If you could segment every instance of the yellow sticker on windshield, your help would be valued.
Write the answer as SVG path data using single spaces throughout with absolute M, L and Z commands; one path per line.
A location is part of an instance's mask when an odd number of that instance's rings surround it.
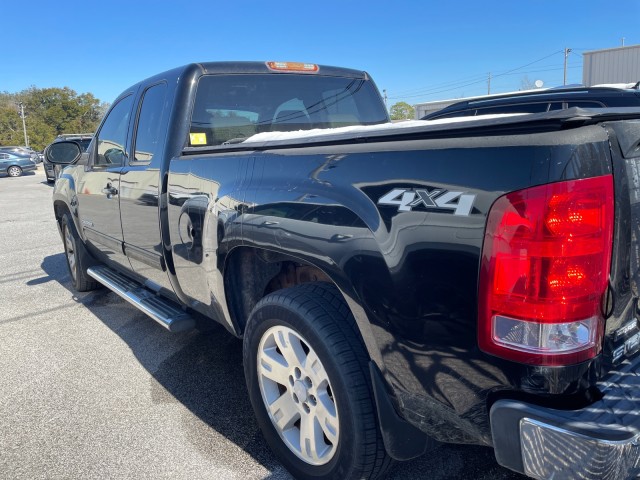
M 190 133 L 190 141 L 191 145 L 205 145 L 207 144 L 206 133 Z

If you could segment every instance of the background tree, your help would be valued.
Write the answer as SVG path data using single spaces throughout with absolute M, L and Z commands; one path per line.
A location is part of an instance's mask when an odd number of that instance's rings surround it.
M 541 88 L 535 85 L 535 81 L 534 80 L 530 80 L 526 74 L 521 80 L 521 86 L 520 90 L 529 90 Z
M 41 89 L 32 87 L 24 91 L 12 94 L 5 92 L 0 94 L 0 145 L 24 145 L 24 134 L 20 114 L 19 103 L 23 102 L 29 145 L 36 150 L 40 150 L 53 141 L 57 135 L 67 133 L 89 133 L 94 132 L 109 105 L 102 103 L 90 93 L 84 93 L 79 95 L 73 90 L 67 87 L 61 88 L 47 88 Z
M 415 118 L 415 110 L 412 106 L 405 102 L 398 102 L 391 106 L 390 111 L 390 116 L 391 120 L 406 120 Z
M 0 145 L 22 145 L 24 142 L 23 128 L 19 114 L 16 108 L 3 102 L 0 105 Z

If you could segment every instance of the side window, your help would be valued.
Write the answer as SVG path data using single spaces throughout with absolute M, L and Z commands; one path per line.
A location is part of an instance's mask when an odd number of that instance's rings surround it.
M 598 102 L 594 101 L 571 101 L 567 102 L 567 108 L 577 107 L 582 108 L 602 108 L 605 106 L 604 105 Z
M 0 159 L 5 159 L 9 158 L 9 155 L 4 153 L 0 153 Z
M 476 110 L 472 109 L 470 110 L 461 110 L 435 116 L 428 119 L 430 120 L 434 120 L 454 118 L 471 116 L 475 116 Z
M 161 130 L 163 115 L 165 111 L 165 101 L 167 90 L 166 84 L 162 83 L 150 87 L 144 94 L 138 120 L 135 141 L 135 152 L 134 161 L 148 163 L 153 159 L 154 155 L 158 154 L 161 146 Z
M 527 103 L 507 105 L 502 105 L 489 107 L 479 108 L 478 109 L 477 115 L 500 114 L 523 113 L 539 113 L 546 112 L 548 107 L 548 102 L 543 103 Z
M 97 137 L 97 156 L 95 162 L 95 166 L 117 167 L 123 165 L 125 157 L 127 133 L 132 108 L 133 96 L 129 95 L 117 103 L 110 112 L 105 120 Z

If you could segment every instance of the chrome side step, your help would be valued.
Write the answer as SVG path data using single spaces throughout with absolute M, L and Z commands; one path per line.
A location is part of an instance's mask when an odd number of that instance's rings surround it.
M 95 266 L 87 269 L 87 274 L 123 298 L 156 321 L 171 332 L 182 332 L 195 327 L 195 319 L 177 305 L 147 289 L 142 285 L 115 271 L 105 266 Z

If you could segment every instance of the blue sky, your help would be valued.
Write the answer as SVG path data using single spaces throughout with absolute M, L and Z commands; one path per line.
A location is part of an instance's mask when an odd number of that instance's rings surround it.
M 573 49 L 568 62 L 568 83 L 581 83 L 583 51 L 621 46 L 623 36 L 627 45 L 640 44 L 640 0 L 629 0 L 625 2 L 544 0 L 484 1 L 355 1 L 345 0 L 260 2 L 252 0 L 179 2 L 137 0 L 88 2 L 39 0 L 27 2 L 6 1 L 2 7 L 3 40 L 0 46 L 0 91 L 15 92 L 32 87 L 69 87 L 80 93 L 91 92 L 100 100 L 110 102 L 128 86 L 156 73 L 191 62 L 225 60 L 290 60 L 349 67 L 369 71 L 381 90 L 386 89 L 390 105 L 400 100 L 411 103 L 486 94 L 488 73 L 492 73 L 492 94 L 521 89 L 523 79 L 544 81 L 545 86 L 562 85 L 565 46 Z

